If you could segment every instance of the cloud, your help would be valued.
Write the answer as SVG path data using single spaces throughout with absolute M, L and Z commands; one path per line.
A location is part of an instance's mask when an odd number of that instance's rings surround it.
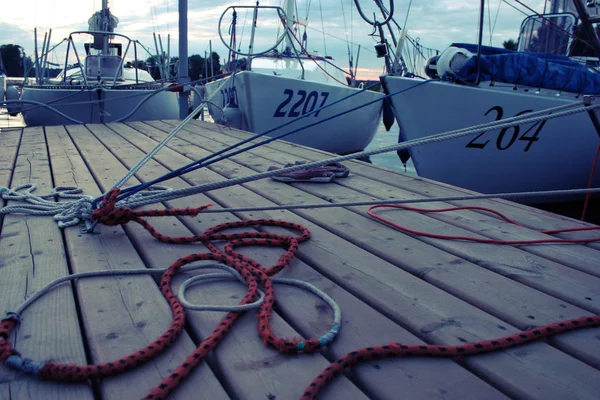
M 373 48 L 375 41 L 371 35 L 373 28 L 361 19 L 351 0 L 333 1 L 312 1 L 306 31 L 308 38 L 308 50 L 333 56 L 342 67 L 348 65 L 348 46 L 355 57 L 360 46 L 359 71 L 382 71 L 382 59 L 377 59 Z M 74 30 L 87 29 L 87 20 L 100 6 L 100 0 L 85 1 L 80 0 L 75 7 L 73 0 L 38 1 L 34 0 L 19 0 L 20 7 L 6 7 L 0 15 L 0 36 L 4 41 L 22 45 L 28 54 L 33 54 L 33 28 L 38 25 L 38 46 L 40 46 L 46 29 L 52 27 L 53 45 Z M 395 2 L 395 19 L 403 26 L 408 11 L 408 34 L 419 41 L 421 45 L 442 50 L 453 42 L 475 42 L 477 38 L 479 11 L 478 2 L 471 0 L 439 0 L 435 2 L 413 1 L 409 11 L 407 1 Z M 108 2 L 112 12 L 119 18 L 118 32 L 139 40 L 149 48 L 154 49 L 153 32 L 160 32 L 164 48 L 167 48 L 167 34 L 171 37 L 170 49 L 173 56 L 178 53 L 178 0 L 116 0 Z M 243 51 L 248 48 L 251 25 L 251 12 L 241 9 L 239 5 L 253 5 L 255 1 L 224 1 L 188 0 L 188 54 L 204 54 L 210 47 L 226 60 L 228 52 L 218 35 L 218 21 L 227 6 L 238 6 L 237 36 Z M 486 44 L 501 46 L 504 40 L 516 39 L 523 15 L 500 0 L 489 0 L 485 18 L 484 39 Z M 261 11 L 254 49 L 265 49 L 273 45 L 273 37 L 278 33 L 275 27 L 276 19 L 265 20 L 269 13 Z M 371 0 L 360 0 L 366 15 L 380 14 Z M 306 0 L 298 0 L 298 18 L 305 22 L 307 15 Z M 531 0 L 526 3 L 535 10 L 543 10 L 544 0 Z M 227 16 L 222 27 L 225 40 L 229 40 L 228 27 L 231 17 Z M 278 0 L 263 0 L 260 5 L 278 5 Z M 300 27 L 299 36 L 306 29 Z M 24 9 L 32 11 L 23 14 Z

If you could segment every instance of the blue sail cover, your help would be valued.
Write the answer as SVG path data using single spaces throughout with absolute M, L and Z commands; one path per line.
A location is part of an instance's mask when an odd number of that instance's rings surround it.
M 568 57 L 545 53 L 527 53 L 487 47 L 482 52 L 481 61 L 480 80 L 502 82 L 539 88 L 544 88 L 583 94 L 600 94 L 600 73 L 592 71 L 585 66 L 570 59 Z M 477 56 L 470 58 L 457 74 L 457 78 L 464 81 L 473 82 L 477 77 Z M 473 45 L 454 45 L 475 53 L 478 49 Z

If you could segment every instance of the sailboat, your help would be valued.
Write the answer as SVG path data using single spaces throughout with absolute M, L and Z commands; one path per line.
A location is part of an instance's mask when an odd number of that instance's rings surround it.
M 137 60 L 139 44 L 128 37 L 114 32 L 119 20 L 112 15 L 108 6 L 108 0 L 102 0 L 102 10 L 95 13 L 89 21 L 89 30 L 72 32 L 67 39 L 66 61 L 62 72 L 55 78 L 46 78 L 38 70 L 36 83 L 23 85 L 19 108 L 27 126 L 56 125 L 75 123 L 102 123 L 120 121 L 171 119 L 178 118 L 177 94 L 168 90 L 168 85 L 163 82 L 156 82 L 148 72 L 124 62 L 131 51 Z M 43 53 L 41 59 L 47 61 L 48 55 Z
M 296 40 L 294 29 L 298 23 L 295 0 L 286 0 L 284 10 L 278 7 L 262 6 L 233 6 L 226 9 L 221 18 L 231 9 L 252 9 L 254 16 L 250 46 L 253 46 L 257 14 L 276 9 L 281 17 L 284 32 L 271 51 L 258 54 L 251 52 L 244 54 L 223 39 L 223 43 L 236 55 L 248 55 L 247 70 L 237 72 L 231 77 L 205 84 L 205 95 L 209 100 L 208 109 L 215 122 L 222 122 L 233 127 L 256 133 L 267 133 L 271 137 L 290 131 L 301 130 L 282 139 L 288 141 L 330 152 L 345 154 L 363 150 L 373 139 L 381 118 L 382 108 L 381 103 L 382 93 L 353 87 L 348 84 L 344 70 L 337 66 L 331 57 L 310 54 L 300 40 Z M 370 102 L 374 102 L 337 118 L 331 118 Z M 279 126 L 296 120 L 283 128 Z M 314 124 L 327 119 L 324 123 Z M 277 48 L 280 42 L 284 46 Z
M 583 106 L 585 95 L 600 95 L 599 41 L 590 21 L 598 20 L 598 3 L 589 0 L 586 7 L 581 0 L 556 0 L 551 2 L 550 13 L 531 15 L 522 22 L 516 51 L 471 44 L 454 44 L 429 62 L 426 73 L 433 79 L 428 81 L 389 73 L 380 78 L 386 94 L 399 93 L 391 98 L 392 109 L 400 128 L 402 140 L 414 140 L 453 130 L 527 114 L 569 104 Z M 592 173 L 596 173 L 595 188 L 600 184 L 598 167 L 593 171 L 600 133 L 595 126 L 594 116 L 584 112 L 559 118 L 545 119 L 508 128 L 479 132 L 472 136 L 411 148 L 410 153 L 417 172 L 421 176 L 483 193 L 527 192 L 587 188 Z M 529 197 L 517 201 L 533 204 L 567 200 L 554 197 Z

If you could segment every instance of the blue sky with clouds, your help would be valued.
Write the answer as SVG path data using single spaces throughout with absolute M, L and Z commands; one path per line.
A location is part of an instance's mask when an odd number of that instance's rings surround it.
M 361 46 L 359 62 L 359 78 L 368 74 L 373 76 L 382 71 L 382 62 L 375 57 L 373 47 L 374 41 L 369 35 L 372 29 L 359 16 L 351 0 L 298 0 L 298 13 L 301 20 L 308 18 L 308 49 L 331 55 L 344 67 L 348 62 L 348 49 L 347 40 L 351 40 L 354 53 Z M 41 46 L 45 30 L 52 28 L 52 44 L 56 43 L 71 31 L 87 29 L 87 20 L 101 5 L 101 0 L 17 0 L 4 7 L 0 15 L 0 44 L 21 44 L 29 55 L 33 54 L 33 28 L 38 27 L 38 46 Z M 410 0 L 395 0 L 395 18 L 403 26 L 408 12 L 407 33 L 425 46 L 442 50 L 452 42 L 476 42 L 479 10 L 479 2 L 475 0 L 441 0 L 435 1 L 413 0 L 409 11 Z M 150 47 L 154 46 L 152 31 L 161 33 L 165 47 L 167 34 L 171 34 L 171 54 L 176 56 L 178 43 L 178 0 L 109 0 L 111 10 L 120 20 L 117 31 L 136 39 Z M 189 54 L 204 54 L 212 41 L 212 48 L 224 58 L 227 52 L 218 35 L 218 22 L 223 11 L 230 5 L 254 5 L 254 0 L 222 1 L 188 0 Z M 524 14 L 514 9 L 511 5 L 529 14 L 517 3 L 511 0 L 486 0 L 485 29 L 484 36 L 486 44 L 501 46 L 503 41 L 511 38 L 516 39 L 519 27 Z M 275 20 L 265 12 L 258 33 L 255 46 L 256 51 L 269 47 L 275 35 Z M 242 50 L 247 49 L 250 29 L 250 17 L 244 10 L 238 10 L 238 37 L 242 42 Z M 545 0 L 522 0 L 523 3 L 540 12 L 544 9 Z M 373 0 L 361 0 L 365 13 L 371 15 L 375 10 Z M 264 0 L 260 5 L 281 5 L 279 0 Z M 231 15 L 227 15 L 224 21 L 229 21 Z M 311 6 L 307 14 L 307 3 Z

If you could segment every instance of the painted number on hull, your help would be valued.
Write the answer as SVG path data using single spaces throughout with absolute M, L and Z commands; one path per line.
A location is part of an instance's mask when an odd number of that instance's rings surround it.
M 290 89 L 285 89 L 283 93 L 286 97 L 279 105 L 274 113 L 273 117 L 288 117 L 295 118 L 309 113 L 324 106 L 329 95 L 329 92 L 322 92 L 312 91 L 308 93 L 304 90 L 299 90 L 296 92 Z M 320 110 L 313 114 L 314 117 L 318 117 Z
M 521 134 L 521 128 L 517 125 L 512 127 L 504 128 L 500 131 L 496 139 L 496 148 L 499 150 L 506 150 L 512 146 L 517 140 L 528 142 L 524 149 L 525 152 L 529 151 L 532 145 L 539 140 L 538 136 L 547 121 L 543 120 L 535 123 Z M 478 135 L 465 146 L 467 148 L 472 148 L 483 149 L 487 146 L 491 139 L 483 140 L 482 136 L 486 135 L 485 131 Z M 495 111 L 495 121 L 498 121 L 502 119 L 504 111 L 501 106 L 494 106 L 485 113 L 485 116 Z M 524 115 L 533 112 L 533 110 L 525 110 L 516 114 L 515 117 Z

